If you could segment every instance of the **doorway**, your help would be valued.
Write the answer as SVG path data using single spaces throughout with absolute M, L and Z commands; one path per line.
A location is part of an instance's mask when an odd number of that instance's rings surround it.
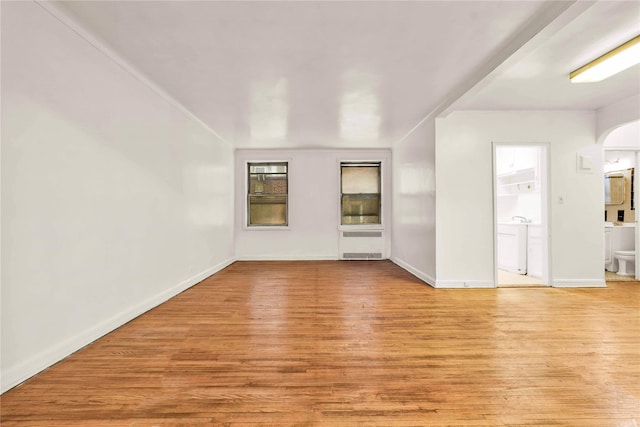
M 549 263 L 548 202 L 548 144 L 514 144 L 493 142 L 494 206 L 494 267 L 495 271 L 494 282 L 497 287 L 516 287 L 549 286 Z
M 603 165 L 605 189 L 605 277 L 605 281 L 640 280 L 640 238 L 640 215 L 636 215 L 636 207 L 638 203 L 635 196 L 640 185 L 639 173 L 635 173 L 640 165 L 640 120 L 635 120 L 616 127 L 605 136 L 602 142 L 603 152 Z M 623 185 L 624 193 L 622 200 L 607 200 L 607 190 L 611 191 L 611 176 L 622 176 Z M 629 263 L 633 258 L 625 260 L 625 269 L 628 275 L 621 275 L 619 257 L 616 259 L 615 251 L 635 251 L 635 263 Z
M 604 148 L 603 159 L 605 203 L 604 207 L 605 259 L 605 280 L 609 282 L 614 281 L 633 281 L 638 280 L 638 273 L 636 256 L 637 240 L 637 222 L 635 193 L 638 186 L 637 168 L 639 151 L 631 149 L 612 149 Z M 620 257 L 625 252 L 631 253 L 631 259 L 621 262 Z

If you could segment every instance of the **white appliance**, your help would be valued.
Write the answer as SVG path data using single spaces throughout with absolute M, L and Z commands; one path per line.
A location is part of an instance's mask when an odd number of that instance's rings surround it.
M 527 224 L 527 275 L 536 278 L 542 279 L 542 239 L 541 224 Z
M 518 274 L 527 274 L 527 224 L 498 224 L 497 236 L 498 256 L 498 268 L 504 270 Z

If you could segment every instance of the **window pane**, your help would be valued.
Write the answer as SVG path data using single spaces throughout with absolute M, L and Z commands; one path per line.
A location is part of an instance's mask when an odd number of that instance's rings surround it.
M 347 194 L 380 193 L 379 181 L 379 165 L 371 166 L 345 166 L 343 165 L 341 169 L 342 173 L 342 193 Z
M 281 196 L 253 196 L 249 195 L 249 225 L 287 225 L 287 199 L 285 195 Z
M 247 225 L 252 226 L 286 226 L 288 221 L 287 216 L 287 203 L 288 185 L 287 176 L 288 162 L 262 163 L 248 163 Z
M 342 195 L 342 224 L 380 224 L 380 195 Z
M 362 163 L 350 162 L 352 163 L 341 163 L 341 223 L 350 225 L 355 224 L 381 224 L 381 192 L 380 175 L 381 163 L 366 162 Z
M 287 163 L 282 163 L 262 164 L 254 163 L 249 165 L 249 174 L 262 174 L 266 173 L 273 174 L 273 173 L 286 174 L 287 172 Z
M 287 194 L 287 174 L 251 174 L 249 178 L 249 194 Z

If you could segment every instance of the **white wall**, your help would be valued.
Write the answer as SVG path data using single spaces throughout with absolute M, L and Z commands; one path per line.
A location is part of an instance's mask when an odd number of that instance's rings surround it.
M 383 193 L 383 205 L 382 220 L 388 242 L 390 237 L 391 191 L 391 154 L 389 150 L 298 150 L 237 150 L 235 158 L 236 223 L 235 227 L 236 257 L 241 260 L 267 259 L 272 260 L 285 259 L 289 260 L 312 259 L 338 259 L 339 237 L 339 161 L 360 160 L 382 161 Z M 270 161 L 272 160 L 284 160 L 289 162 L 289 229 L 258 229 L 246 227 L 246 161 Z
M 233 252 L 233 153 L 230 147 L 218 141 L 211 133 L 38 6 L 33 2 L 2 3 L 2 211 L 1 370 L 3 391 L 232 262 Z
M 615 128 L 615 129 L 608 133 L 602 144 L 605 149 L 613 149 L 617 148 L 632 149 L 640 149 L 640 119 L 638 119 Z
M 596 115 L 596 134 L 598 142 L 602 142 L 608 135 L 612 131 L 619 126 L 628 123 L 635 121 L 640 120 L 640 94 L 636 94 L 627 98 L 597 110 Z
M 603 172 L 621 171 L 627 169 L 635 167 L 635 151 L 628 150 L 622 151 L 608 150 L 608 149 L 604 151 L 604 165 Z
M 511 223 L 514 216 L 522 216 L 532 223 L 540 223 L 542 219 L 541 216 L 541 193 L 538 192 L 507 197 L 502 197 L 498 200 L 497 209 L 498 213 L 497 218 L 499 223 Z
M 421 124 L 409 137 L 394 147 L 393 156 L 393 223 L 392 260 L 396 263 L 431 285 L 435 285 L 436 271 L 435 208 L 436 204 L 435 181 L 435 121 L 431 119 Z
M 438 196 L 436 208 L 437 287 L 474 287 L 493 286 L 494 266 L 493 253 L 492 141 L 508 143 L 550 143 L 550 205 L 551 281 L 556 286 L 604 286 L 602 259 L 604 240 L 602 229 L 602 151 L 595 138 L 595 114 L 591 112 L 460 112 L 436 121 L 436 192 Z M 576 158 L 578 152 L 590 155 L 594 163 L 592 173 L 577 173 Z

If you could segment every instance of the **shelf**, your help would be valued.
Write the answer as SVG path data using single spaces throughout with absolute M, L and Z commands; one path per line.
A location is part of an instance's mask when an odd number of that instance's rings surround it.
M 528 168 L 499 175 L 497 177 L 498 196 L 510 196 L 535 192 L 538 190 L 538 183 L 536 175 L 536 168 Z
M 535 168 L 527 168 L 529 169 L 524 169 L 511 172 L 505 174 L 501 174 L 497 176 L 498 181 L 501 182 L 507 183 L 534 180 L 536 179 L 536 172 Z
M 498 174 L 498 178 L 508 177 L 517 175 L 530 174 L 530 173 L 535 175 L 535 173 L 536 169 L 533 167 L 529 167 L 531 168 L 526 168 L 512 171 L 500 174 Z
M 523 181 L 506 184 L 501 184 L 502 187 L 517 186 L 523 184 L 531 183 L 535 183 L 537 181 L 533 180 L 526 180 L 528 181 Z

